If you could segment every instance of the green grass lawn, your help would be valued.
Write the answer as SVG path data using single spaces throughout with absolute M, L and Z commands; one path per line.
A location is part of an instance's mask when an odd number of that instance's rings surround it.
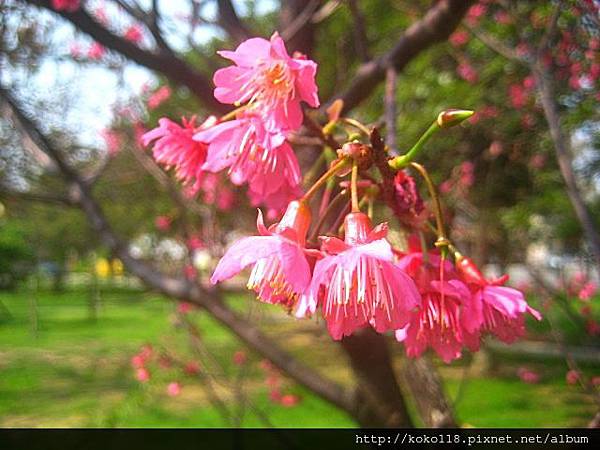
M 211 401 L 200 380 L 173 367 L 161 368 L 155 362 L 149 367 L 153 378 L 145 385 L 137 381 L 129 360 L 143 344 L 151 343 L 156 351 L 168 348 L 172 354 L 184 361 L 204 359 L 191 351 L 188 335 L 178 323 L 174 305 L 159 296 L 134 290 L 102 288 L 100 306 L 96 319 L 90 316 L 88 301 L 90 293 L 83 288 L 58 294 L 24 289 L 17 293 L 0 293 L 0 299 L 6 310 L 0 309 L 0 426 L 53 426 L 208 427 L 229 425 Z M 594 403 L 576 387 L 565 385 L 563 365 L 555 363 L 527 365 L 540 371 L 542 378 L 539 384 L 531 385 L 522 382 L 514 375 L 519 362 L 504 363 L 501 370 L 483 373 L 470 369 L 465 379 L 460 363 L 443 369 L 450 397 L 456 400 L 456 410 L 461 421 L 472 426 L 584 426 L 594 413 Z M 283 380 L 282 391 L 300 396 L 302 402 L 291 408 L 271 402 L 259 356 L 249 354 L 249 361 L 242 369 L 232 363 L 232 355 L 243 346 L 227 331 L 200 311 L 189 316 L 199 327 L 204 348 L 209 350 L 219 370 L 210 372 L 215 392 L 242 421 L 242 426 L 319 427 L 346 427 L 355 425 L 351 418 L 288 380 Z M 297 322 L 274 309 L 258 307 L 244 297 L 232 297 L 231 303 L 244 314 L 248 315 L 293 352 L 340 382 L 349 384 L 350 378 L 343 356 L 319 326 L 309 322 Z M 174 379 L 182 383 L 180 396 L 168 397 L 166 385 Z M 231 394 L 233 383 L 241 388 L 248 399 L 243 405 Z M 399 359 L 402 350 L 399 345 L 396 351 Z

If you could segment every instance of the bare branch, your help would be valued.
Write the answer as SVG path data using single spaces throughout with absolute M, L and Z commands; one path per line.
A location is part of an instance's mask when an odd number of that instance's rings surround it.
M 497 53 L 509 60 L 523 64 L 526 63 L 526 60 L 517 54 L 517 52 L 512 48 L 505 45 L 505 44 L 491 36 L 481 31 L 467 25 L 465 25 L 470 32 L 474 36 L 478 39 L 485 45 L 492 50 Z
M 239 18 L 230 0 L 217 0 L 218 8 L 218 22 L 235 41 L 239 42 L 248 38 L 251 34 Z
M 358 5 L 356 0 L 348 0 L 348 5 L 354 21 L 354 34 L 356 51 L 360 59 L 364 62 L 368 61 L 370 59 L 368 49 L 368 40 L 366 30 L 366 24 L 364 16 Z
M 423 51 L 435 43 L 444 41 L 454 31 L 473 2 L 473 0 L 439 0 L 427 13 L 422 19 L 414 23 L 401 35 L 396 44 L 389 52 L 361 66 L 347 89 L 339 96 L 344 102 L 344 113 L 355 107 L 370 95 L 374 88 L 384 79 L 387 68 L 392 66 L 399 72 L 414 58 Z
M 216 289 L 202 287 L 185 279 L 166 276 L 145 262 L 137 259 L 132 256 L 126 243 L 119 238 L 109 223 L 102 209 L 95 199 L 89 188 L 79 175 L 64 160 L 61 154 L 40 131 L 36 124 L 24 114 L 10 94 L 0 86 L 0 95 L 13 111 L 15 117 L 20 123 L 24 132 L 28 134 L 56 163 L 65 179 L 78 193 L 79 197 L 78 201 L 90 224 L 101 240 L 115 255 L 121 259 L 127 269 L 150 288 L 158 291 L 170 298 L 188 301 L 205 309 L 218 321 L 226 326 L 251 348 L 261 354 L 297 382 L 303 385 L 327 401 L 350 413 L 354 411 L 354 395 L 345 391 L 343 387 L 316 372 L 279 347 L 257 328 L 242 318 L 225 304 Z
M 218 102 L 213 98 L 211 83 L 206 77 L 183 60 L 174 55 L 163 52 L 158 54 L 147 51 L 113 33 L 95 20 L 82 7 L 75 12 L 59 11 L 53 10 L 48 0 L 23 0 L 29 3 L 53 11 L 72 23 L 76 28 L 90 36 L 104 46 L 121 54 L 130 60 L 150 69 L 163 74 L 170 80 L 186 87 L 201 100 L 204 106 L 217 113 L 225 113 L 229 108 L 225 105 Z

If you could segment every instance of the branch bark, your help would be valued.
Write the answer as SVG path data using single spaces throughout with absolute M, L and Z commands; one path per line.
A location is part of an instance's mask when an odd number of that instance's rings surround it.
M 433 44 L 446 40 L 458 25 L 474 0 L 439 0 L 427 13 L 423 18 L 412 25 L 401 35 L 396 44 L 391 50 L 377 58 L 361 66 L 345 91 L 338 97 L 344 101 L 344 113 L 355 107 L 368 97 L 376 86 L 384 80 L 387 68 L 391 66 L 399 72 L 415 57 Z
M 36 124 L 26 115 L 8 92 L 0 87 L 0 96 L 8 104 L 15 120 L 31 138 L 57 165 L 68 185 L 78 191 L 78 202 L 93 229 L 108 248 L 121 259 L 126 268 L 134 275 L 141 279 L 146 286 L 162 293 L 171 298 L 189 301 L 205 309 L 218 321 L 226 326 L 251 348 L 261 354 L 294 380 L 334 405 L 352 414 L 355 408 L 354 396 L 339 385 L 314 371 L 280 348 L 258 329 L 240 317 L 225 304 L 217 289 L 203 288 L 184 279 L 169 277 L 159 272 L 148 264 L 133 257 L 129 251 L 128 247 L 116 234 L 108 222 L 103 211 L 94 198 L 90 189 L 77 172 L 67 164 L 62 155 L 40 131 Z
M 236 42 L 240 42 L 250 37 L 250 33 L 244 24 L 239 18 L 231 1 L 229 0 L 217 0 L 218 8 L 218 15 L 219 13 L 218 22 Z
M 51 2 L 46 0 L 23 0 L 28 3 L 54 12 L 69 21 L 80 31 L 87 34 L 105 47 L 115 51 L 130 60 L 147 68 L 163 74 L 173 82 L 187 87 L 203 104 L 206 108 L 216 113 L 222 114 L 227 112 L 229 108 L 225 105 L 218 102 L 213 97 L 212 85 L 206 76 L 172 53 L 166 52 L 155 53 L 145 50 L 113 33 L 95 20 L 82 7 L 75 12 L 55 11 L 51 6 Z

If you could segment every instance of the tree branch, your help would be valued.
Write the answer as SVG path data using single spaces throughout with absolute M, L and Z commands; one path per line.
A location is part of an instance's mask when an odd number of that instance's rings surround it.
M 10 94 L 0 87 L 0 95 L 9 106 L 22 128 L 40 148 L 55 161 L 67 183 L 78 191 L 78 201 L 90 224 L 101 240 L 116 256 L 120 258 L 127 269 L 148 287 L 160 292 L 170 298 L 188 301 L 205 309 L 218 321 L 227 327 L 251 348 L 268 359 L 291 378 L 329 402 L 350 413 L 354 411 L 354 396 L 346 391 L 343 387 L 319 374 L 280 348 L 258 329 L 239 316 L 226 305 L 216 289 L 202 287 L 181 278 L 168 277 L 144 262 L 133 257 L 128 247 L 116 234 L 109 223 L 102 209 L 93 196 L 89 187 L 82 179 L 64 160 L 61 154 L 41 132 L 35 123 L 25 115 Z
M 150 69 L 163 74 L 173 82 L 187 87 L 199 99 L 206 108 L 220 114 L 227 112 L 227 106 L 216 101 L 213 96 L 212 84 L 206 77 L 183 60 L 174 55 L 163 52 L 158 54 L 145 50 L 119 36 L 114 34 L 99 23 L 82 8 L 74 12 L 56 11 L 52 8 L 48 0 L 23 0 L 28 3 L 55 12 L 70 22 L 79 30 L 87 34 L 102 45 L 121 54 L 128 59 Z
M 344 113 L 355 107 L 368 97 L 376 86 L 384 79 L 387 68 L 393 66 L 398 73 L 416 56 L 435 43 L 445 41 L 458 25 L 474 0 L 439 0 L 427 13 L 423 18 L 412 25 L 401 35 L 396 44 L 389 52 L 361 66 L 348 87 L 341 95 L 336 97 L 344 100 Z
M 240 42 L 248 38 L 251 34 L 239 18 L 230 0 L 217 0 L 218 8 L 218 22 L 236 42 Z

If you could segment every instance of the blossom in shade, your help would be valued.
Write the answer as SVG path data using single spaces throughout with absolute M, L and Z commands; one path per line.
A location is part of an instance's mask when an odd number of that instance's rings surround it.
M 174 168 L 178 179 L 192 187 L 195 193 L 200 188 L 203 172 L 202 168 L 207 156 L 207 144 L 193 139 L 195 133 L 214 124 L 216 119 L 212 116 L 199 126 L 195 126 L 195 118 L 188 119 L 182 118 L 182 126 L 166 118 L 160 118 L 158 127 L 147 132 L 141 137 L 144 147 L 153 142 L 153 156 L 156 161 L 167 168 Z
M 80 7 L 80 0 L 52 0 L 51 4 L 53 8 L 57 11 L 76 12 Z
M 243 350 L 239 350 L 234 353 L 232 360 L 233 358 L 233 363 L 238 366 L 243 366 L 247 361 L 247 355 Z
M 565 377 L 566 379 L 567 384 L 571 385 L 575 385 L 576 384 L 580 381 L 581 375 L 580 371 L 574 370 L 572 369 L 567 372 Z
M 172 382 L 167 385 L 167 394 L 172 397 L 176 397 L 176 396 L 180 395 L 182 387 L 180 383 L 178 382 Z
M 395 334 L 397 340 L 404 343 L 407 355 L 411 357 L 419 357 L 427 348 L 431 348 L 447 363 L 460 357 L 465 346 L 474 351 L 479 348 L 479 336 L 477 332 L 477 323 L 472 323 L 464 315 L 464 311 L 471 307 L 472 297 L 466 285 L 458 279 L 457 275 L 449 261 L 443 260 L 438 254 L 429 253 L 424 256 L 416 247 L 400 259 L 398 265 L 404 269 L 415 281 L 422 299 L 422 308 L 412 315 L 410 322 L 406 327 L 397 330 Z
M 151 94 L 147 101 L 148 108 L 151 110 L 158 108 L 160 105 L 170 98 L 171 94 L 171 89 L 167 86 L 163 86 Z
M 379 333 L 404 327 L 408 322 L 411 310 L 419 306 L 420 302 L 419 294 L 413 280 L 400 268 L 394 264 L 394 256 L 389 242 L 385 239 L 387 235 L 387 224 L 381 224 L 373 229 L 369 217 L 362 213 L 351 213 L 346 216 L 344 223 L 345 241 L 332 237 L 322 237 L 322 251 L 328 255 L 317 261 L 314 270 L 313 278 L 309 292 L 307 310 L 314 311 L 319 302 L 322 306 L 322 313 L 327 323 L 329 332 L 335 341 L 352 334 L 355 330 L 370 325 Z
M 214 94 L 216 99 L 223 103 L 239 105 L 249 102 L 266 115 L 268 121 L 274 128 L 296 130 L 302 124 L 303 114 L 300 104 L 302 100 L 313 107 L 319 107 L 319 102 L 315 80 L 317 64 L 303 57 L 291 57 L 286 50 L 283 39 L 276 33 L 269 40 L 258 38 L 248 39 L 239 45 L 235 51 L 221 51 L 217 53 L 236 64 L 219 70 L 214 75 L 215 90 Z
M 273 202 L 270 198 L 279 196 L 283 193 L 286 200 L 290 200 L 288 192 L 297 190 L 301 180 L 301 174 L 297 159 L 293 150 L 285 140 L 285 135 L 280 133 L 274 133 L 267 130 L 261 117 L 253 114 L 219 124 L 195 134 L 194 139 L 208 144 L 208 151 L 206 161 L 202 167 L 205 171 L 216 172 L 229 168 L 229 175 L 232 182 L 237 185 L 248 183 L 252 199 L 259 203 Z
M 232 277 L 247 266 L 254 265 L 247 284 L 248 288 L 256 292 L 259 300 L 273 304 L 281 304 L 290 308 L 294 306 L 299 298 L 307 288 L 310 282 L 310 268 L 306 258 L 304 246 L 307 232 L 311 219 L 309 207 L 301 202 L 295 201 L 290 203 L 284 215 L 279 223 L 273 225 L 268 229 L 264 226 L 262 215 L 259 210 L 257 225 L 259 236 L 246 237 L 233 244 L 219 262 L 211 278 L 213 284 Z
M 169 230 L 171 225 L 171 219 L 167 216 L 157 216 L 155 220 L 155 224 L 156 228 L 160 231 L 165 232 Z
M 539 312 L 529 306 L 526 301 L 522 292 L 502 285 L 509 279 L 507 275 L 494 280 L 487 280 L 470 258 L 459 255 L 457 259 L 457 269 L 462 279 L 470 288 L 473 298 L 472 306 L 465 309 L 465 315 L 468 323 L 475 325 L 468 328 L 473 331 L 477 328 L 491 333 L 504 342 L 511 343 L 523 336 L 525 332 L 525 314 L 528 313 L 538 320 L 542 318 Z

